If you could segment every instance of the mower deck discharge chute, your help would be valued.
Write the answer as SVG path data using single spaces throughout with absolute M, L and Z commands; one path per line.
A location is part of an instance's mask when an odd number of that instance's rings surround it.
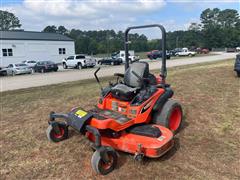
M 156 77 L 149 72 L 149 65 L 145 62 L 135 62 L 129 65 L 129 60 L 126 56 L 125 70 L 124 74 L 115 73 L 114 76 L 118 76 L 116 83 L 109 83 L 109 86 L 102 88 L 96 73 L 101 69 L 99 67 L 94 74 L 96 79 L 101 88 L 101 95 L 98 102 L 97 107 L 89 111 L 86 111 L 80 108 L 75 108 L 67 114 L 50 113 L 50 117 L 49 126 L 47 130 L 47 135 L 48 139 L 54 142 L 62 141 L 68 137 L 68 127 L 70 126 L 89 139 L 95 151 L 91 161 L 92 167 L 97 173 L 105 175 L 112 171 L 116 166 L 118 157 L 115 150 L 126 152 L 133 154 L 136 160 L 141 160 L 145 157 L 156 158 L 161 156 L 170 150 L 174 144 L 173 136 L 179 131 L 182 121 L 182 109 L 180 104 L 171 98 L 173 95 L 173 91 L 170 87 L 170 85 L 165 83 L 165 79 L 167 74 L 166 67 L 166 35 L 164 27 L 160 25 L 149 25 L 143 26 L 129 27 L 125 32 L 125 54 L 128 54 L 128 34 L 130 30 L 143 28 L 158 27 L 162 33 L 162 39 L 161 43 L 163 55 L 162 58 L 162 64 L 160 76 Z M 64 119 L 66 121 L 56 121 L 56 118 Z

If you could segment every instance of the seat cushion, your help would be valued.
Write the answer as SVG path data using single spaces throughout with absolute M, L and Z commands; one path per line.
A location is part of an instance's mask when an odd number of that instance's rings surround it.
M 121 100 L 128 101 L 132 100 L 135 96 L 137 92 L 138 88 L 132 88 L 124 84 L 119 84 L 115 85 L 111 90 L 111 94 L 112 92 L 113 97 L 117 98 Z

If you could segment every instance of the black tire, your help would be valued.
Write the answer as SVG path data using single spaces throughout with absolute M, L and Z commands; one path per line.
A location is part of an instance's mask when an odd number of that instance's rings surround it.
M 65 64 L 67 63 L 63 63 L 63 68 L 66 69 L 69 67 Z
M 169 99 L 164 105 L 160 111 L 154 112 L 152 122 L 155 124 L 161 125 L 169 129 L 175 134 L 181 129 L 183 116 L 182 108 L 180 104 L 176 101 L 171 99 Z
M 55 142 L 59 142 L 64 140 L 68 138 L 68 127 L 64 124 L 58 123 L 59 128 L 60 130 L 60 134 L 57 134 L 54 130 L 52 126 L 53 125 L 49 125 L 46 131 L 47 137 L 50 140 L 48 141 Z
M 100 155 L 99 151 L 95 151 L 92 157 L 91 162 L 92 167 L 96 173 L 97 172 L 99 174 L 105 175 L 109 173 L 114 170 L 117 164 L 117 154 L 115 150 L 107 147 L 105 150 L 107 154 L 110 161 L 109 163 L 105 163 L 102 159 Z
M 59 69 L 54 69 L 54 72 L 57 72 L 58 70 Z
M 78 70 L 82 69 L 82 64 L 80 63 L 77 64 L 77 69 L 80 69 Z
M 237 74 L 238 77 L 240 77 L 240 71 L 238 71 Z
M 11 75 L 14 76 L 16 75 L 15 71 L 12 71 Z

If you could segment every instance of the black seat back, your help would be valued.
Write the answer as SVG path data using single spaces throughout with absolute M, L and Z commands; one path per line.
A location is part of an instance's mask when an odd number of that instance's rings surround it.
M 133 70 L 139 77 L 144 78 L 148 78 L 149 72 L 149 64 L 145 62 L 136 62 L 132 64 L 131 64 L 127 70 L 126 71 L 124 77 L 124 84 L 131 87 L 141 87 L 143 86 L 143 82 L 138 80 L 140 79 L 134 75 Z

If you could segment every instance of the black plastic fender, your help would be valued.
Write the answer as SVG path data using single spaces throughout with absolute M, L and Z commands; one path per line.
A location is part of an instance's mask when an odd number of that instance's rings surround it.
M 153 108 L 153 111 L 156 111 L 162 109 L 163 105 L 167 102 L 168 99 L 172 97 L 174 93 L 172 89 L 170 87 L 166 87 L 168 88 L 165 88 L 165 92 L 159 97 L 155 104 Z
M 61 118 L 65 120 L 67 126 L 71 126 L 72 127 L 81 133 L 83 133 L 84 134 L 86 130 L 85 126 L 86 126 L 93 116 L 94 115 L 90 112 L 86 112 L 87 114 L 85 116 L 81 117 L 77 116 L 76 113 L 78 110 L 82 110 L 80 108 L 76 108 L 67 114 L 56 113 L 52 112 L 50 114 L 50 119 L 49 124 L 50 124 L 56 127 L 58 125 L 54 123 L 60 123 L 54 120 L 57 118 Z

